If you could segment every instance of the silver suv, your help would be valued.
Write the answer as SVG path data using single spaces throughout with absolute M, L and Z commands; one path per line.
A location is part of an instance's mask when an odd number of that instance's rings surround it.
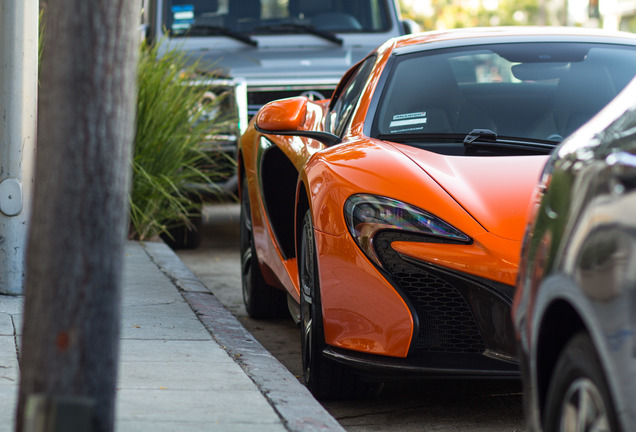
M 224 133 L 216 133 L 210 137 L 210 150 L 234 154 L 238 137 L 244 130 L 250 118 L 264 104 L 272 100 L 304 94 L 311 99 L 329 98 L 344 72 L 387 39 L 414 31 L 412 24 L 400 19 L 396 0 L 146 0 L 144 15 L 146 22 L 146 38 L 166 41 L 166 46 L 186 50 L 189 56 L 207 67 L 191 84 L 209 86 L 208 97 L 213 98 L 229 91 L 232 97 L 226 99 L 224 113 L 234 115 L 233 126 Z M 227 191 L 235 191 L 237 178 L 233 175 L 227 178 L 221 186 Z

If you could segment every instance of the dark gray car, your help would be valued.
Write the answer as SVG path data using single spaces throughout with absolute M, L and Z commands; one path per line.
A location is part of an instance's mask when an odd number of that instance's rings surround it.
M 632 82 L 606 109 L 572 135 L 554 152 L 541 178 L 532 207 L 529 226 L 524 243 L 513 312 L 525 391 L 525 406 L 530 431 L 630 431 L 636 428 L 636 258 L 636 83 Z

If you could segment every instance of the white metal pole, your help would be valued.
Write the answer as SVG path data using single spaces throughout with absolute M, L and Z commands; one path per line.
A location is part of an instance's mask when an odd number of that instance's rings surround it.
M 0 0 L 0 294 L 23 294 L 26 240 L 28 229 L 30 204 L 33 180 L 34 156 L 36 143 L 38 62 L 38 0 Z

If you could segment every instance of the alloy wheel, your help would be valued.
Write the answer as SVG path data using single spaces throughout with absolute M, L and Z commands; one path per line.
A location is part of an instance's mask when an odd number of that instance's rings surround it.
M 566 393 L 561 409 L 560 432 L 584 432 L 588 431 L 599 432 L 610 432 L 607 410 L 600 392 L 592 380 L 582 377 L 572 382 Z

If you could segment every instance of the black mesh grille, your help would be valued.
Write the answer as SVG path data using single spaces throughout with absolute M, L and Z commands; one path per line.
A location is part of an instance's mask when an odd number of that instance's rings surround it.
M 414 235 L 391 232 L 378 233 L 375 239 L 375 248 L 376 252 L 404 295 L 410 300 L 416 311 L 420 322 L 419 333 L 415 342 L 415 353 L 428 352 L 461 353 L 482 353 L 485 348 L 484 342 L 474 317 L 466 301 L 460 292 L 449 282 L 441 276 L 433 274 L 402 259 L 390 246 L 393 241 L 414 241 Z M 432 238 L 426 240 L 432 242 L 441 242 Z

